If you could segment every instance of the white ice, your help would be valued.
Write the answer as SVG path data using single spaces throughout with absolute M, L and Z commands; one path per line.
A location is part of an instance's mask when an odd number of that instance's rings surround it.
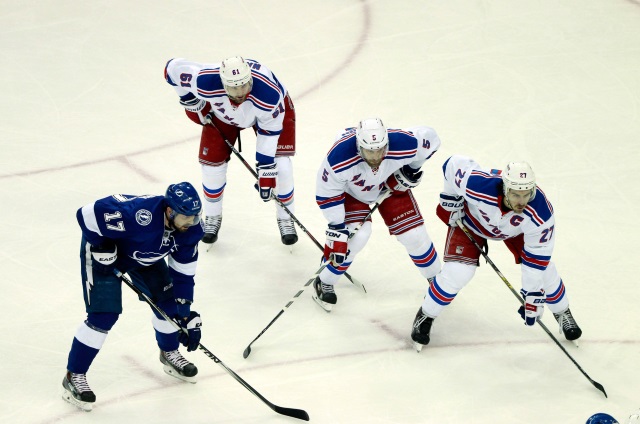
M 415 193 L 437 249 L 442 249 L 446 229 L 434 215 L 441 184 L 441 164 L 453 153 L 469 154 L 486 167 L 500 168 L 513 159 L 529 160 L 555 209 L 558 229 L 554 259 L 568 289 L 572 310 L 584 332 L 580 347 L 560 342 L 589 376 L 607 389 L 607 400 L 540 328 L 526 328 L 516 313 L 518 302 L 491 268 L 483 263 L 475 278 L 435 322 L 431 344 L 418 355 L 410 345 L 410 327 L 427 287 L 400 244 L 389 236 L 378 214 L 374 216 L 374 236 L 348 272 L 366 284 L 369 294 L 362 294 L 345 280 L 338 283 L 338 304 L 329 315 L 312 301 L 308 287 L 242 359 L 243 350 L 302 287 L 318 267 L 319 250 L 301 230 L 292 254 L 279 240 L 273 206 L 260 202 L 248 172 L 236 158 L 231 160 L 220 241 L 199 260 L 195 307 L 203 316 L 203 344 L 273 404 L 307 410 L 314 423 L 583 423 L 595 412 L 607 412 L 622 421 L 640 406 L 640 325 L 638 273 L 640 182 L 640 4 L 639 0 L 259 1 L 155 1 L 5 0 L 0 3 L 0 207 L 1 333 L 0 423 L 295 423 L 272 411 L 200 351 L 187 355 L 201 369 L 197 385 L 184 384 L 162 373 L 147 306 L 124 288 L 124 311 L 87 376 L 98 398 L 94 411 L 84 414 L 59 398 L 72 336 L 85 317 L 79 274 L 80 233 L 74 211 L 93 200 L 114 193 L 161 194 L 169 183 L 186 180 L 201 184 L 197 153 L 200 128 L 187 119 L 162 74 L 166 61 L 175 56 L 208 63 L 239 54 L 265 62 L 289 89 L 297 108 L 296 216 L 322 244 L 325 222 L 314 200 L 315 172 L 338 130 L 376 114 L 392 127 L 433 126 L 442 138 L 442 148 L 425 166 L 424 180 Z M 521 275 L 506 247 L 493 242 L 489 255 L 517 289 Z M 254 139 L 251 131 L 243 131 L 243 156 L 253 163 Z M 548 311 L 543 320 L 560 341 L 555 322 Z

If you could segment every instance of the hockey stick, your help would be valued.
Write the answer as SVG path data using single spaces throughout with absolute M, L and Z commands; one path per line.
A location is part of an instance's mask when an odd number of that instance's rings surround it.
M 269 327 L 278 319 L 303 292 L 319 275 L 328 265 L 329 261 L 323 263 L 316 272 L 282 309 L 280 311 L 271 321 L 246 348 L 243 353 L 243 357 L 246 359 L 251 353 L 251 345 L 266 332 Z M 361 227 L 371 216 L 378 208 L 381 203 L 392 193 L 389 189 L 381 193 L 375 204 L 365 218 L 350 232 L 349 238 L 350 240 Z
M 463 231 L 481 253 L 482 255 L 502 280 L 512 293 L 519 301 L 521 305 L 524 305 L 524 300 L 513 287 L 488 256 L 488 254 L 483 250 L 470 232 L 468 228 L 463 224 L 461 219 L 457 219 L 456 223 Z M 607 399 L 608 397 L 604 388 L 601 384 L 593 380 L 580 366 L 576 361 L 561 344 L 553 334 L 549 330 L 543 322 L 538 319 L 536 321 L 540 326 L 555 343 L 573 363 L 579 370 L 590 382 L 590 383 L 604 394 Z
M 275 200 L 292 219 L 298 226 L 314 243 L 322 252 L 324 250 L 322 245 L 318 241 L 295 216 L 273 192 L 270 197 Z M 258 174 L 243 157 L 239 151 L 226 139 L 220 130 L 216 126 L 216 128 L 225 142 L 235 155 L 243 164 L 246 167 L 256 180 L 258 180 Z M 361 289 L 365 293 L 367 293 L 365 286 L 347 273 L 343 274 L 355 285 Z M 214 127 L 213 123 L 209 123 Z
M 258 392 L 237 374 L 229 368 L 215 355 L 203 345 L 199 343 L 198 349 L 203 351 L 205 355 L 221 366 L 227 372 L 250 392 L 261 400 L 266 404 L 274 411 L 279 414 L 288 416 L 302 420 L 309 421 L 309 416 L 306 411 L 299 409 L 281 407 L 270 402 Z M 165 312 L 161 309 L 144 293 L 138 288 L 126 277 L 119 271 L 115 269 L 114 273 L 146 302 L 177 330 L 188 334 L 187 330 L 178 325 L 174 320 L 167 316 Z

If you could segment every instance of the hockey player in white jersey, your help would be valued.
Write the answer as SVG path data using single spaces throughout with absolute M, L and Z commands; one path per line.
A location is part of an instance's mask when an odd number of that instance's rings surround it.
M 481 253 L 464 232 L 455 224 L 458 219 L 469 229 L 480 246 L 485 248 L 488 240 L 503 241 L 514 255 L 516 263 L 521 265 L 521 293 L 526 304 L 518 310 L 527 326 L 533 326 L 543 312 L 545 303 L 554 315 L 567 340 L 577 340 L 582 333 L 571 313 L 565 286 L 551 258 L 555 242 L 555 220 L 551 203 L 537 185 L 535 175 L 529 164 L 522 162 L 510 162 L 505 170 L 485 169 L 469 157 L 454 155 L 443 164 L 444 187 L 436 213 L 449 227 L 444 252 L 444 265 L 429 286 L 427 293 L 414 321 L 411 336 L 418 350 L 429 343 L 431 327 L 435 318 L 452 302 L 457 294 L 473 277 L 478 266 Z
M 350 231 L 364 219 L 370 211 L 369 206 L 377 200 L 383 190 L 389 190 L 391 195 L 381 203 L 378 210 L 389 230 L 405 248 L 422 276 L 428 279 L 436 275 L 440 269 L 440 261 L 425 227 L 421 213 L 411 191 L 420 183 L 422 175 L 421 166 L 440 148 L 440 139 L 433 128 L 422 126 L 405 129 L 387 129 L 379 118 L 362 119 L 356 128 L 348 128 L 339 134 L 333 146 L 323 161 L 317 175 L 316 201 L 328 223 L 324 253 L 324 260 L 330 263 L 315 280 L 313 297 L 325 310 L 330 311 L 337 301 L 334 285 L 352 263 L 355 257 L 366 245 L 372 230 L 370 217 L 349 240 Z
M 232 152 L 224 139 L 235 145 L 241 130 L 252 127 L 256 134 L 256 169 L 259 179 L 257 186 L 260 198 L 265 202 L 270 201 L 273 193 L 294 214 L 294 185 L 291 158 L 295 153 L 295 109 L 287 90 L 267 67 L 257 61 L 240 57 L 231 57 L 219 63 L 203 64 L 176 58 L 169 60 L 165 67 L 165 80 L 173 86 L 188 117 L 196 123 L 203 126 L 199 151 L 199 161 L 201 165 L 204 198 L 205 230 L 204 243 L 214 243 L 218 238 L 222 220 L 222 203 L 227 180 L 227 166 Z M 298 239 L 293 220 L 280 205 L 276 203 L 277 222 L 283 245 L 293 245 Z

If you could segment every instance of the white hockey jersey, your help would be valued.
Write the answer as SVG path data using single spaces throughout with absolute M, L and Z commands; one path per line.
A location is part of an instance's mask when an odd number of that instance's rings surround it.
M 219 73 L 220 63 L 208 64 L 197 63 L 180 58 L 173 58 L 167 63 L 165 69 L 165 80 L 172 85 L 182 100 L 188 100 L 194 96 L 211 103 L 212 111 L 218 119 L 226 123 L 243 129 L 256 126 L 257 133 L 256 156 L 258 162 L 267 163 L 272 163 L 276 153 L 278 138 L 283 129 L 283 122 L 285 110 L 284 100 L 287 94 L 287 90 L 278 80 L 268 68 L 254 60 L 245 59 L 251 70 L 253 81 L 253 87 L 245 102 L 239 105 L 232 103 L 225 92 Z M 266 156 L 261 161 L 261 155 Z
M 520 215 L 502 206 L 504 197 L 501 170 L 484 169 L 471 158 L 459 155 L 449 157 L 443 166 L 444 180 L 444 192 L 450 195 L 462 196 L 465 201 L 465 215 L 462 222 L 473 232 L 486 239 L 503 240 L 524 234 L 524 246 L 521 257 L 522 289 L 529 291 L 537 291 L 543 287 L 542 274 L 549 264 L 555 243 L 554 231 L 555 223 L 552 206 L 542 191 L 537 186 L 535 196 Z
M 405 129 L 388 129 L 389 144 L 387 154 L 378 168 L 374 171 L 362 158 L 357 151 L 356 128 L 348 128 L 339 134 L 335 143 L 324 159 L 317 175 L 316 194 L 316 201 L 330 225 L 342 224 L 345 219 L 345 193 L 364 203 L 370 204 L 376 201 L 388 177 L 403 166 L 408 165 L 415 169 L 419 169 L 438 149 L 441 143 L 437 134 L 433 128 L 422 126 Z

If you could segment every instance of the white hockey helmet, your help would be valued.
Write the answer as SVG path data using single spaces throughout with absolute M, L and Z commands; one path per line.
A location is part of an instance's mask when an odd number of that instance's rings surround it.
M 502 173 L 503 189 L 505 196 L 507 195 L 509 190 L 531 190 L 532 193 L 529 201 L 534 199 L 536 192 L 536 184 L 534 171 L 527 162 L 510 162 Z
M 252 79 L 251 71 L 244 58 L 239 56 L 228 58 L 223 60 L 220 67 L 220 76 L 224 86 L 231 87 L 238 87 L 249 83 Z
M 380 118 L 368 118 L 360 121 L 356 129 L 356 137 L 359 154 L 371 168 L 375 169 L 379 167 L 387 153 L 388 143 L 388 135 L 387 130 Z
M 388 137 L 387 130 L 380 118 L 368 118 L 360 121 L 356 129 L 356 136 L 359 149 L 373 150 L 373 151 L 382 149 L 387 147 L 388 143 Z

